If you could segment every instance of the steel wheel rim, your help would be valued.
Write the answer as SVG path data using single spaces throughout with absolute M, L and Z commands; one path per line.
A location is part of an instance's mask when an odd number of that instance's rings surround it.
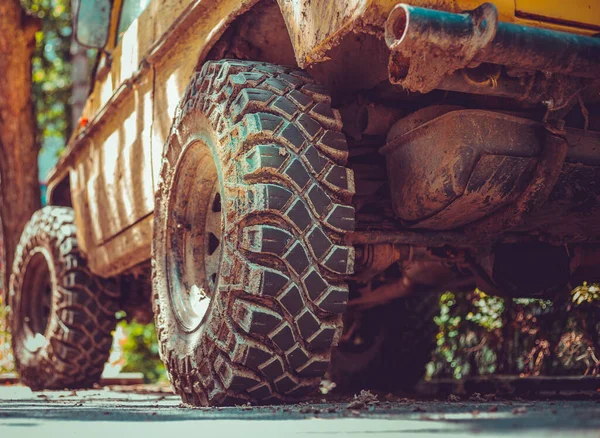
M 20 302 L 23 316 L 23 343 L 24 347 L 31 351 L 36 351 L 42 347 L 45 343 L 42 338 L 46 338 L 52 311 L 53 311 L 53 272 L 51 268 L 51 259 L 49 254 L 42 248 L 38 248 L 32 253 L 27 262 L 23 279 L 21 303 Z
M 189 332 L 196 330 L 202 325 L 212 302 L 211 296 L 218 287 L 219 269 L 221 262 L 224 219 L 221 202 L 221 188 L 216 167 L 210 150 L 206 144 L 200 141 L 194 141 L 185 148 L 177 163 L 171 186 L 168 214 L 166 225 L 166 260 L 170 303 L 179 324 L 184 331 Z

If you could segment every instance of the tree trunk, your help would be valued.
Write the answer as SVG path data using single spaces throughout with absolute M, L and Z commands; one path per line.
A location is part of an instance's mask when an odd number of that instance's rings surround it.
M 6 274 L 5 278 L 0 280 L 6 285 L 11 270 L 14 252 L 22 231 L 33 212 L 40 208 L 40 192 L 37 161 L 39 146 L 36 137 L 36 123 L 32 100 L 31 71 L 31 57 L 35 47 L 35 32 L 41 28 L 39 20 L 27 14 L 18 0 L 0 0 L 0 74 L 2 78 L 0 82 L 0 214 L 3 233 Z
M 85 104 L 88 96 L 89 80 L 89 71 L 87 49 L 78 44 L 73 33 L 70 50 L 71 58 L 72 72 L 71 76 L 72 80 L 72 103 L 71 107 L 72 115 L 72 121 L 71 125 L 72 129 L 76 129 Z M 79 0 L 71 0 L 71 8 L 72 14 L 77 14 Z

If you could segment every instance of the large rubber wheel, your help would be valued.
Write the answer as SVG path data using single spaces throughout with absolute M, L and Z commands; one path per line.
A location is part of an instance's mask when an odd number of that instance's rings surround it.
M 354 210 L 349 205 L 354 189 L 352 172 L 343 166 L 348 156 L 339 114 L 330 108 L 330 97 L 306 73 L 263 63 L 227 60 L 206 63 L 191 81 L 179 107 L 164 152 L 156 200 L 153 254 L 153 302 L 161 354 L 174 388 L 185 402 L 201 406 L 247 402 L 267 403 L 288 400 L 313 392 L 328 367 L 331 346 L 339 339 L 348 292 L 343 276 L 353 271 L 353 248 L 341 244 L 344 234 L 354 229 Z
M 426 368 L 436 344 L 436 335 L 439 330 L 433 319 L 439 312 L 439 293 L 424 293 L 398 299 L 382 307 L 368 310 L 358 316 L 349 312 L 347 315 L 346 328 L 356 327 L 356 331 L 350 336 L 345 336 L 334 352 L 331 363 L 331 377 L 342 390 L 351 391 L 370 389 L 386 391 L 395 390 L 410 391 L 425 374 Z M 360 321 L 353 321 L 357 316 Z
M 78 248 L 73 210 L 65 207 L 45 207 L 34 214 L 24 230 L 16 250 L 9 290 L 10 322 L 15 363 L 22 382 L 34 390 L 90 387 L 99 380 L 109 353 L 112 341 L 112 331 L 116 325 L 115 313 L 118 309 L 118 292 L 114 286 L 90 273 Z

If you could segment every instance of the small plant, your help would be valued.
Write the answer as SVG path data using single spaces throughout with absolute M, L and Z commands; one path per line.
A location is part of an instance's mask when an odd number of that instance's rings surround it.
M 584 281 L 583 285 L 576 287 L 572 292 L 572 302 L 579 306 L 585 303 L 592 303 L 596 302 L 596 304 L 600 305 L 600 285 L 596 284 L 588 285 L 588 283 Z
M 159 356 L 157 338 L 155 328 L 153 323 L 147 324 L 141 324 L 135 321 L 130 322 L 122 321 L 117 325 L 123 330 L 124 335 L 119 342 L 123 352 L 123 361 L 124 365 L 121 371 L 130 372 L 140 372 L 144 374 L 144 381 L 148 383 L 153 383 L 167 380 L 164 365 Z
M 460 378 L 470 375 L 482 375 L 497 372 L 510 374 L 533 375 L 548 374 L 575 375 L 600 373 L 600 285 L 584 283 L 571 292 L 571 302 L 555 302 L 537 299 L 505 299 L 488 296 L 480 290 L 465 294 L 445 293 L 440 298 L 440 314 L 435 319 L 439 329 L 437 337 L 437 348 L 427 368 L 427 376 Z
M 502 324 L 502 314 L 504 310 L 504 301 L 500 298 L 487 296 L 484 292 L 477 289 L 469 294 L 456 294 L 452 292 L 445 292 L 440 299 L 440 314 L 434 319 L 439 328 L 437 339 L 437 347 L 430 362 L 427 367 L 427 377 L 450 377 L 458 379 L 471 374 L 486 374 L 493 373 L 496 369 L 496 352 L 494 351 Z
M 7 317 L 9 309 L 2 301 L 2 295 L 0 292 L 0 373 L 9 372 L 14 371 L 13 355 L 11 345 L 11 337 L 7 325 Z

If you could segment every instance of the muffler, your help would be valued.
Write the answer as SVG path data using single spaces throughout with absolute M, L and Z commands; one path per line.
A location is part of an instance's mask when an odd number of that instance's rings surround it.
M 412 91 L 428 92 L 436 88 L 442 78 L 460 69 L 486 63 L 503 65 L 518 71 L 532 72 L 541 71 L 547 76 L 558 74 L 582 78 L 597 79 L 600 75 L 600 38 L 590 37 L 498 21 L 498 11 L 492 3 L 485 3 L 472 11 L 460 14 L 399 4 L 391 12 L 385 24 L 385 42 L 392 52 L 389 69 L 390 81 Z

